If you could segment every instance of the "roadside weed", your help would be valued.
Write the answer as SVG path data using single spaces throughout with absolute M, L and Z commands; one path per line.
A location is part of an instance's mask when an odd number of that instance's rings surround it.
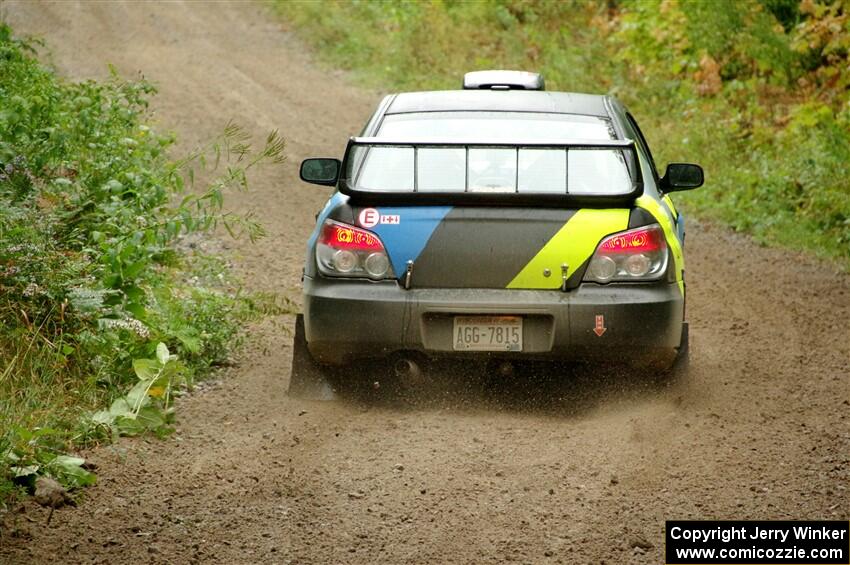
M 706 169 L 706 187 L 675 196 L 676 204 L 705 218 L 716 219 L 763 242 L 812 251 L 850 268 L 850 177 L 845 173 L 850 151 L 850 77 L 847 69 L 850 45 L 847 10 L 840 2 L 781 0 L 756 2 L 643 0 L 635 2 L 601 2 L 593 0 L 506 0 L 474 2 L 294 2 L 270 0 L 270 4 L 332 65 L 347 69 L 372 86 L 402 90 L 455 89 L 466 71 L 490 68 L 522 69 L 542 72 L 549 90 L 615 94 L 631 109 L 653 148 L 662 175 L 666 162 L 697 161 Z
M 22 488 L 31 491 L 35 476 L 47 473 L 70 487 L 89 485 L 95 478 L 82 459 L 72 454 L 80 448 L 121 436 L 149 432 L 162 436 L 172 432 L 174 398 L 194 382 L 227 361 L 241 341 L 240 329 L 251 320 L 286 309 L 277 298 L 245 293 L 229 274 L 226 262 L 181 244 L 186 237 L 208 237 L 214 230 L 253 240 L 263 235 L 262 227 L 252 218 L 224 209 L 226 194 L 247 190 L 249 174 L 257 167 L 283 163 L 284 141 L 272 131 L 259 147 L 253 147 L 246 132 L 230 122 L 216 138 L 177 160 L 169 155 L 175 139 L 144 124 L 149 99 L 156 90 L 144 80 L 127 81 L 114 72 L 106 81 L 64 82 L 33 58 L 34 44 L 13 38 L 10 28 L 0 23 L 0 503 Z

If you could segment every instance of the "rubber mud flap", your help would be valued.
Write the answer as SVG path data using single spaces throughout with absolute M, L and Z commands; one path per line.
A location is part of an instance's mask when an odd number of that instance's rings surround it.
M 334 400 L 337 396 L 331 380 L 331 370 L 317 363 L 308 350 L 307 346 L 303 314 L 296 314 L 292 365 L 288 393 L 292 397 L 311 400 Z
M 689 327 L 687 322 L 684 322 L 682 328 L 681 341 L 674 361 L 671 367 L 666 371 L 659 374 L 658 384 L 665 385 L 672 385 L 683 381 L 687 378 L 689 370 Z
M 687 322 L 684 322 L 682 328 L 682 336 L 679 349 L 677 353 L 676 359 L 671 369 L 674 379 L 679 379 L 683 378 L 687 375 L 689 368 L 689 326 Z

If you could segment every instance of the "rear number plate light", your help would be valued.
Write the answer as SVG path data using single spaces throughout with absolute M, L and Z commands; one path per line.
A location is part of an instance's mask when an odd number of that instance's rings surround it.
M 522 351 L 523 343 L 523 318 L 518 316 L 455 316 L 453 326 L 453 350 L 458 351 L 504 351 L 517 352 Z

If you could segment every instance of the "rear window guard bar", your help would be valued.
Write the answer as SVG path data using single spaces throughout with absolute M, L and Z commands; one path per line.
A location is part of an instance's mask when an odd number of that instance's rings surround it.
M 517 204 L 566 203 L 597 207 L 626 204 L 643 194 L 642 174 L 634 140 L 518 140 L 507 142 L 487 140 L 429 140 L 413 141 L 400 139 L 369 137 L 353 137 L 349 139 L 342 164 L 339 191 L 356 199 L 385 203 L 395 202 L 416 204 L 423 203 Z M 516 192 L 469 192 L 469 149 L 514 149 L 519 160 L 519 151 L 525 149 L 549 149 L 564 150 L 568 154 L 570 149 L 591 150 L 621 150 L 625 158 L 632 186 L 631 191 L 616 194 L 602 193 L 518 193 L 519 182 L 515 184 Z M 359 174 L 363 160 L 369 152 L 361 152 L 357 155 L 355 150 L 361 147 L 393 147 L 413 149 L 413 191 L 362 190 L 357 188 L 356 179 L 350 178 L 352 173 Z M 418 188 L 418 151 L 422 148 L 463 148 L 466 152 L 467 176 L 463 192 L 419 192 Z M 519 176 L 519 166 L 515 175 Z

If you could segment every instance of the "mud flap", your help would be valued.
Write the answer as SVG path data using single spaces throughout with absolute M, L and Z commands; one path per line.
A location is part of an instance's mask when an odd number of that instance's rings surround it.
M 336 392 L 332 382 L 332 370 L 317 363 L 308 350 L 305 331 L 303 314 L 297 314 L 295 324 L 292 366 L 288 391 L 289 396 L 311 400 L 336 400 Z
M 666 371 L 660 373 L 659 384 L 668 385 L 683 381 L 687 378 L 689 367 L 689 326 L 687 322 L 684 322 L 682 328 L 681 341 L 674 361 L 671 367 Z
M 674 374 L 674 378 L 684 377 L 687 373 L 689 368 L 689 324 L 686 322 L 683 323 L 680 346 L 677 353 L 676 359 L 673 365 L 672 370 Z

